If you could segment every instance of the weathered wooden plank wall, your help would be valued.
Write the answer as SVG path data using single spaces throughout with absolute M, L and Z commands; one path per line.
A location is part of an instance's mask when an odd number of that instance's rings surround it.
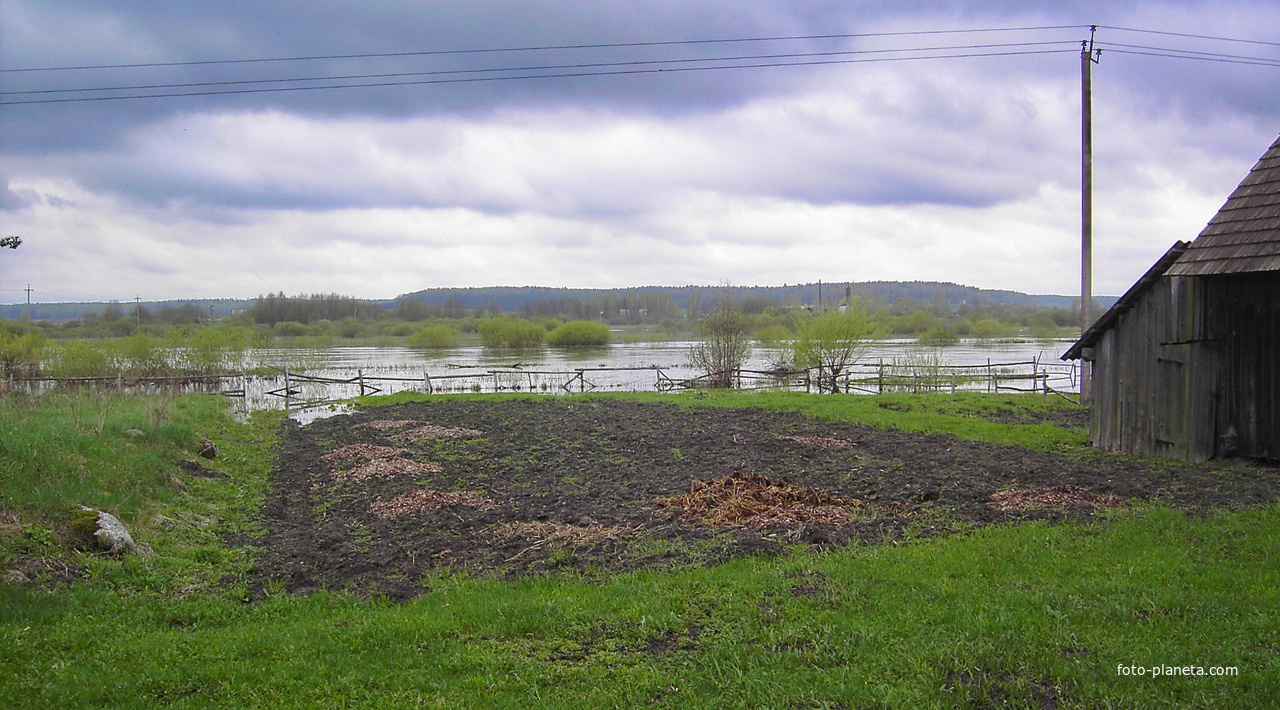
M 1209 277 L 1165 277 L 1152 284 L 1094 345 L 1094 401 L 1090 433 L 1096 446 L 1109 450 L 1159 455 L 1195 461 L 1229 455 L 1280 460 L 1280 272 Z
M 1213 306 L 1213 334 L 1227 344 L 1224 361 L 1227 374 L 1221 414 L 1218 421 L 1219 432 L 1225 434 L 1230 426 L 1235 428 L 1235 453 L 1244 456 L 1275 460 L 1280 459 L 1280 271 L 1229 275 L 1207 279 L 1210 302 Z

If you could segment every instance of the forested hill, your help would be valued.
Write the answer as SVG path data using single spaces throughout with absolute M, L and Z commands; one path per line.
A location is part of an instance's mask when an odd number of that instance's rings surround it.
M 757 305 L 772 303 L 783 306 L 834 305 L 843 302 L 847 285 L 843 283 L 811 283 L 779 286 L 652 286 L 612 289 L 583 289 L 534 287 L 435 288 L 404 294 L 392 299 L 367 300 L 333 294 L 304 297 L 309 301 L 337 301 L 342 314 L 369 316 L 378 309 L 403 310 L 404 305 L 419 302 L 453 315 L 483 309 L 487 312 L 527 313 L 548 311 L 586 317 L 623 308 L 666 310 L 673 306 L 687 312 L 704 308 L 728 292 L 744 302 L 751 300 Z M 948 282 L 882 282 L 850 283 L 849 290 L 872 306 L 898 304 L 905 299 L 921 307 L 936 309 L 944 303 L 951 311 L 964 306 L 1007 305 L 1070 308 L 1076 298 L 1054 295 L 1032 295 L 1011 291 L 987 290 Z M 193 299 L 168 301 L 46 303 L 31 304 L 29 313 L 32 320 L 59 322 L 79 319 L 133 317 L 142 312 L 141 320 L 151 317 L 167 322 L 184 323 L 254 311 L 259 299 Z M 0 319 L 20 320 L 28 314 L 27 304 L 0 305 Z M 1115 297 L 1096 297 L 1094 301 L 1104 308 L 1115 302 Z M 268 301 L 293 301 L 282 293 L 264 297 Z M 324 313 L 315 317 L 332 318 L 335 314 Z
M 681 309 L 687 308 L 691 296 L 704 305 L 729 292 L 741 300 L 756 297 L 770 298 L 787 305 L 835 304 L 844 300 L 846 289 L 845 283 L 809 283 L 778 286 L 648 286 L 620 289 L 577 289 L 528 286 L 520 287 L 448 288 L 427 289 L 398 296 L 392 303 L 415 300 L 434 306 L 468 309 L 500 307 L 503 312 L 520 312 L 537 303 L 598 298 L 623 297 L 629 294 L 670 294 Z M 982 289 L 950 283 L 932 282 L 883 282 L 849 283 L 852 294 L 874 304 L 891 304 L 903 298 L 911 299 L 922 305 L 944 301 L 950 306 L 1003 304 L 1023 306 L 1070 307 L 1076 299 L 1069 296 L 1049 295 L 1032 295 L 1011 291 Z M 1116 300 L 1112 297 L 1096 297 L 1096 301 L 1107 307 Z

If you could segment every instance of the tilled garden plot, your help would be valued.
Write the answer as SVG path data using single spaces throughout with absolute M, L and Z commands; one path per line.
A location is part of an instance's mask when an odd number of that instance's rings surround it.
M 292 427 L 284 433 L 262 517 L 267 533 L 257 578 L 299 593 L 323 587 L 405 598 L 428 591 L 420 581 L 438 568 L 510 576 L 560 569 L 620 569 L 714 563 L 745 554 L 782 551 L 789 544 L 846 545 L 1010 520 L 1086 518 L 1099 508 L 1155 499 L 1183 508 L 1237 507 L 1280 498 L 1280 471 L 1244 465 L 1182 465 L 1101 455 L 1069 456 L 932 435 L 876 429 L 760 410 L 545 398 L 502 401 L 438 401 L 375 408 Z

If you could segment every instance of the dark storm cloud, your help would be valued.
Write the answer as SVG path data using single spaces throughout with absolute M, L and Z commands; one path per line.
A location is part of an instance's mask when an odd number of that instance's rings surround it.
M 435 4 L 318 2 L 229 3 L 139 3 L 13 2 L 4 13 L 6 41 L 0 59 L 5 68 L 22 68 L 434 51 L 448 51 L 670 40 L 791 35 L 845 30 L 853 20 L 850 6 L 833 2 L 821 12 L 790 13 L 786 4 L 734 5 L 652 1 L 621 4 L 493 2 Z M 761 92 L 782 90 L 786 77 L 712 72 L 699 74 L 488 82 L 117 101 L 6 109 L 5 130 L 31 150 L 71 144 L 109 144 L 116 131 L 170 114 L 196 111 L 277 109 L 311 114 L 401 117 L 409 115 L 486 112 L 506 106 L 556 105 L 608 105 L 663 113 L 731 103 Z M 5 74 L 5 91 L 210 82 L 521 67 L 680 58 L 759 51 L 758 45 L 732 45 L 613 48 L 161 67 Z M 833 43 L 793 42 L 769 50 L 795 51 Z M 546 70 L 538 73 L 565 73 L 573 70 Z M 413 76 L 385 81 L 413 81 Z

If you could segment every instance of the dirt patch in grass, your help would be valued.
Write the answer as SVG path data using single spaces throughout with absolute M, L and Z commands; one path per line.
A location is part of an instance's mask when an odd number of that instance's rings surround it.
M 87 569 L 83 566 L 68 563 L 57 558 L 46 556 L 24 556 L 20 555 L 10 560 L 6 568 L 0 574 L 0 581 L 12 584 L 35 583 L 49 582 L 55 584 L 70 584 L 86 576 Z
M 1119 496 L 1100 494 L 1077 486 L 1067 485 L 1059 485 L 1036 489 L 1010 489 L 993 493 L 988 504 L 997 510 L 1006 511 L 1021 511 L 1037 509 L 1055 509 L 1117 507 L 1124 502 Z
M 257 574 L 258 583 L 277 580 L 296 593 L 327 587 L 402 598 L 428 592 L 423 580 L 440 568 L 508 577 L 563 569 L 604 570 L 710 564 L 742 555 L 781 552 L 791 544 L 826 546 L 871 543 L 1007 521 L 1086 519 L 1100 506 L 1155 499 L 1186 510 L 1268 503 L 1280 499 L 1280 470 L 1241 463 L 1193 465 L 1103 455 L 1063 455 L 931 435 L 828 422 L 789 413 L 614 401 L 546 399 L 504 401 L 438 401 L 382 407 L 285 430 L 261 516 L 267 532 Z M 396 472 L 351 475 L 376 460 Z M 445 435 L 389 438 L 416 429 Z
M 469 438 L 482 436 L 483 432 L 478 430 L 459 427 L 446 427 L 428 424 L 391 436 L 391 440 L 403 445 L 413 443 L 438 439 Z
M 442 469 L 438 464 L 418 462 L 400 458 L 376 458 L 357 466 L 346 473 L 347 477 L 355 481 L 359 481 L 378 476 L 396 476 L 429 473 L 439 473 Z

